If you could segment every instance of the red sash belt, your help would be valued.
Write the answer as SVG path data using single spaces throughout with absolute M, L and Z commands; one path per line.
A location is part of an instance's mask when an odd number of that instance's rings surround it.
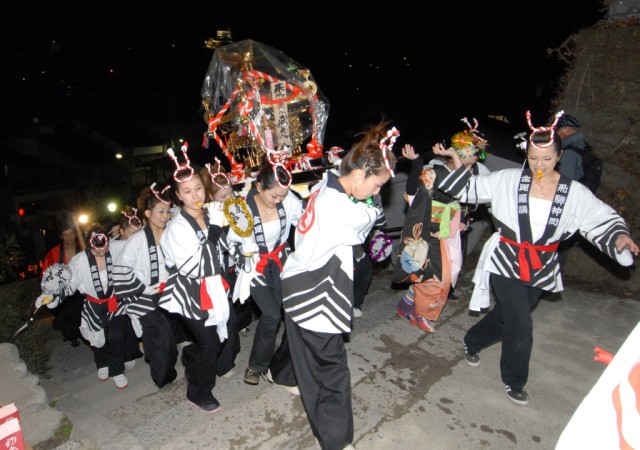
M 259 254 L 259 260 L 256 266 L 256 271 L 261 274 L 264 274 L 264 270 L 268 263 L 269 259 L 273 260 L 278 266 L 282 271 L 282 263 L 279 256 L 280 253 L 284 248 L 287 243 L 283 243 L 272 251 L 268 253 Z
M 100 304 L 102 304 L 106 302 L 108 303 L 108 311 L 111 312 L 116 312 L 117 310 L 117 300 L 115 295 L 112 296 L 108 298 L 102 299 L 95 298 L 88 295 L 86 295 L 87 300 L 93 303 Z
M 531 260 L 532 269 L 537 270 L 543 268 L 537 251 L 549 252 L 556 251 L 560 242 L 548 245 L 540 245 L 536 246 L 528 242 L 519 243 L 502 236 L 501 235 L 500 240 L 514 246 L 519 248 L 518 258 L 520 270 L 520 279 L 523 281 L 530 281 L 530 269 L 524 252 L 528 249 L 530 261 Z
M 213 306 L 211 298 L 208 293 L 206 287 L 206 283 L 205 279 L 201 279 L 200 290 L 200 305 L 202 310 L 205 311 L 213 309 Z
M 206 288 L 206 282 L 203 278 L 200 285 L 200 305 L 202 310 L 205 311 L 213 309 L 213 305 L 212 300 Z M 230 287 L 228 283 L 224 278 L 220 276 L 223 287 L 226 292 Z

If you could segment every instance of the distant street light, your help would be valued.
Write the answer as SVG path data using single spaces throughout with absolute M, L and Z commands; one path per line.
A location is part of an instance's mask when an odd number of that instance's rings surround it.
M 121 159 L 123 158 L 123 154 L 120 152 L 119 152 L 115 154 L 116 159 Z
M 81 224 L 87 224 L 88 222 L 88 215 L 86 214 L 80 214 L 78 217 L 78 222 Z
M 115 203 L 114 202 L 110 202 L 109 204 L 108 202 L 107 208 L 109 212 L 113 213 L 115 212 L 117 207 Z

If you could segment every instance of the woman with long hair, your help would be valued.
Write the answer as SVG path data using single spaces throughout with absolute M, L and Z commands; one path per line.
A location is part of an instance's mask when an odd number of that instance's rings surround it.
M 247 194 L 246 202 L 253 220 L 253 230 L 250 239 L 256 244 L 258 256 L 257 262 L 252 269 L 250 295 L 260 311 L 248 364 L 244 374 L 245 384 L 257 385 L 261 377 L 286 387 L 291 392 L 297 394 L 296 381 L 290 361 L 285 333 L 282 338 L 278 351 L 276 351 L 276 340 L 278 327 L 282 319 L 282 290 L 280 277 L 282 267 L 291 250 L 288 241 L 291 227 L 297 225 L 302 212 L 302 201 L 290 190 L 291 174 L 280 164 L 272 164 L 265 158 L 254 184 Z M 243 239 L 232 228 L 229 232 L 229 239 L 238 243 L 244 243 Z
M 353 247 L 362 244 L 378 219 L 380 213 L 373 203 L 373 198 L 392 175 L 395 159 L 390 149 L 398 134 L 394 128 L 385 133 L 386 123 L 382 122 L 367 130 L 341 161 L 339 172 L 333 169 L 326 172 L 321 182 L 313 187 L 305 210 L 296 227 L 294 252 L 289 256 L 282 273 L 283 301 L 286 328 L 293 365 L 303 403 L 314 434 L 323 449 L 342 449 L 351 445 L 353 437 L 353 414 L 351 404 L 351 382 L 343 334 L 350 332 L 353 315 L 354 289 L 353 283 L 354 269 Z
M 183 148 L 186 163 L 179 163 L 173 151 L 169 152 L 177 167 L 173 175 L 173 190 L 180 208 L 178 213 L 168 224 L 160 240 L 169 270 L 169 277 L 158 306 L 178 315 L 192 337 L 192 343 L 182 349 L 182 357 L 187 383 L 187 399 L 203 410 L 209 412 L 217 411 L 221 405 L 212 393 L 217 376 L 221 376 L 231 369 L 217 366 L 220 352 L 236 350 L 224 344 L 228 336 L 228 323 L 234 316 L 230 314 L 221 266 L 217 256 L 216 242 L 221 238 L 222 215 L 217 214 L 212 216 L 203 208 L 206 196 L 202 178 L 199 172 L 189 165 L 186 144 Z
M 140 232 L 130 236 L 115 263 L 114 276 L 116 295 L 127 303 L 127 313 L 131 319 L 136 334 L 143 342 L 145 359 L 149 362 L 151 378 L 159 389 L 175 380 L 177 376 L 175 365 L 177 358 L 177 348 L 173 331 L 166 316 L 158 307 L 159 298 L 168 278 L 164 255 L 159 243 L 170 217 L 171 200 L 169 196 L 155 189 L 155 183 L 149 187 L 144 188 L 137 199 L 138 210 L 143 212 L 146 223 Z

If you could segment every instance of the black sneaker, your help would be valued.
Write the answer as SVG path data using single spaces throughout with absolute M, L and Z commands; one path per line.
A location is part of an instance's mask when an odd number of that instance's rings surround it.
M 255 372 L 249 367 L 246 368 L 244 375 L 244 382 L 251 385 L 258 385 L 259 383 L 261 373 Z
M 508 397 L 511 401 L 517 404 L 522 405 L 527 405 L 529 399 L 528 395 L 524 389 L 518 389 L 520 390 L 513 389 L 509 386 L 505 384 L 505 390 Z
M 212 396 L 211 400 L 202 402 L 198 402 L 191 400 L 188 399 L 189 401 L 201 409 L 207 412 L 211 413 L 215 412 L 220 409 L 221 405 L 220 404 L 215 397 Z
M 468 352 L 466 345 L 465 345 L 464 349 L 464 353 L 465 361 L 471 366 L 478 366 L 480 363 L 480 358 L 479 354 L 473 354 Z

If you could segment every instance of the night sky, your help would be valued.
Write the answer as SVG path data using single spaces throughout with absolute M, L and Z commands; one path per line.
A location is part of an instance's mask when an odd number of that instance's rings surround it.
M 422 2 L 417 10 L 397 1 L 375 9 L 367 2 L 253 2 L 189 1 L 165 3 L 130 1 L 26 1 L 2 1 L 3 38 L 1 42 L 0 99 L 4 121 L 1 130 L 6 134 L 37 117 L 44 121 L 71 116 L 105 124 L 118 120 L 200 123 L 204 133 L 205 125 L 198 113 L 202 83 L 213 54 L 203 43 L 220 29 L 230 29 L 235 42 L 249 38 L 276 48 L 308 68 L 331 105 L 324 145 L 350 146 L 352 135 L 384 115 L 400 129 L 402 141 L 427 146 L 461 128 L 460 117 L 483 117 L 488 114 L 504 114 L 524 131 L 524 112 L 530 108 L 536 117 L 546 118 L 557 81 L 565 69 L 555 56 L 547 56 L 547 49 L 558 47 L 567 37 L 605 17 L 598 0 L 549 1 L 464 1 Z

